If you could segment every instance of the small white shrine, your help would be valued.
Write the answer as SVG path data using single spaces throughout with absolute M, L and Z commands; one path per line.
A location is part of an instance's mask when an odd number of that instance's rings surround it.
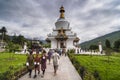
M 71 49 L 76 48 L 79 41 L 79 39 L 76 34 L 77 33 L 74 33 L 72 32 L 70 26 L 69 28 L 70 24 L 67 20 L 66 20 L 64 15 L 65 11 L 63 6 L 61 6 L 60 11 L 60 16 L 58 20 L 56 21 L 55 25 L 55 29 L 53 29 L 53 32 L 47 35 L 48 37 L 47 36 L 47 41 L 50 41 L 51 43 L 51 48 L 53 49 L 58 48 L 62 48 Z

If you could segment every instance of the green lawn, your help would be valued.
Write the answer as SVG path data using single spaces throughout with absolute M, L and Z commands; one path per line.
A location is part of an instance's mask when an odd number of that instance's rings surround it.
M 96 69 L 99 73 L 101 78 L 101 80 L 120 80 L 120 55 L 116 55 L 110 56 L 110 61 L 108 64 L 108 57 L 106 56 L 94 56 L 90 57 L 92 56 L 79 55 L 75 55 L 75 59 L 77 59 L 79 61 L 80 65 L 84 66 L 87 70 L 88 71 L 91 73 L 93 73 Z
M 9 67 L 12 66 L 14 67 L 16 71 L 22 68 L 23 66 L 24 63 L 25 65 L 26 61 L 26 57 L 28 56 L 19 54 L 7 53 L 0 53 L 0 73 L 2 73 L 8 70 Z

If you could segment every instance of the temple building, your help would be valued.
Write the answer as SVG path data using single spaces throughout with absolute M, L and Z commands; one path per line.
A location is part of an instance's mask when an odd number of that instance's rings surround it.
M 70 26 L 69 28 L 70 24 L 67 20 L 66 20 L 64 15 L 65 11 L 63 6 L 61 6 L 60 9 L 60 16 L 58 20 L 56 21 L 55 25 L 55 29 L 53 29 L 53 32 L 47 35 L 48 37 L 47 38 L 47 42 L 48 40 L 51 44 L 51 48 L 53 49 L 58 48 L 62 48 L 71 49 L 76 48 L 79 41 L 79 39 L 76 34 L 77 33 L 74 33 L 72 32 Z

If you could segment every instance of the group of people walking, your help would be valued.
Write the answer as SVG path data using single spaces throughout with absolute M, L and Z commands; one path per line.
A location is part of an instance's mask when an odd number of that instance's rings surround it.
M 51 57 L 53 60 L 53 65 L 54 71 L 54 75 L 56 75 L 58 67 L 60 57 L 56 50 L 49 50 L 48 53 L 44 50 L 42 50 L 41 54 L 40 54 L 36 52 L 35 56 L 34 54 L 33 56 L 33 51 L 30 51 L 30 53 L 27 57 L 27 61 L 26 64 L 29 72 L 29 76 L 31 79 L 32 70 L 34 69 L 35 71 L 34 78 L 36 78 L 38 73 L 38 76 L 42 70 L 42 74 L 41 77 L 44 77 L 45 72 L 46 68 L 47 58 L 49 61 L 49 65 L 51 61 Z

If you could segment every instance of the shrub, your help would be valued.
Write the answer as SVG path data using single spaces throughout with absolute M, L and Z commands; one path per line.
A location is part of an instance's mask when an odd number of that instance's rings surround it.
M 18 80 L 18 78 L 22 76 L 28 72 L 27 68 L 25 67 L 19 70 L 20 71 L 15 71 L 16 69 L 12 66 L 10 66 L 8 70 L 5 72 L 4 73 L 0 73 L 0 80 Z
M 71 49 L 70 48 L 69 53 L 75 53 L 75 49 Z
M 82 66 L 80 69 L 80 74 L 82 79 L 84 79 L 86 70 L 85 71 L 85 67 Z
M 8 70 L 8 71 L 5 72 L 0 74 L 0 80 L 14 80 L 14 76 L 15 78 L 14 74 L 14 70 L 13 72 L 14 67 L 12 66 L 10 66 Z
M 96 69 L 93 74 L 94 78 L 97 80 L 101 80 L 99 74 L 99 73 Z
M 84 77 L 83 80 L 95 80 L 95 79 L 91 73 L 87 72 L 86 72 Z

